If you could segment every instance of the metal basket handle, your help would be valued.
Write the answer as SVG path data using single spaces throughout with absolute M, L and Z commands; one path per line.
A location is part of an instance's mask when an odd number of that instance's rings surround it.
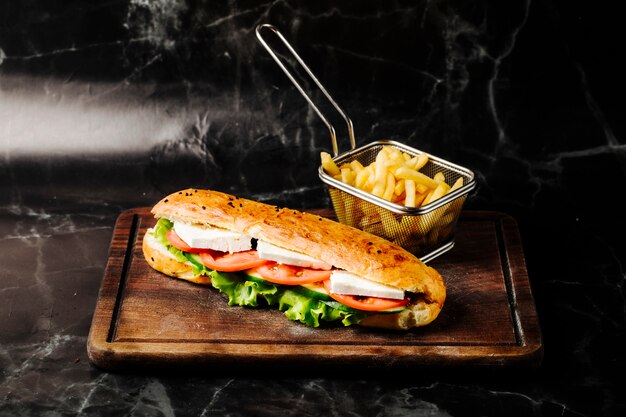
M 300 57 L 275 26 L 268 24 L 261 24 L 256 27 L 256 34 L 258 39 L 283 71 L 329 129 L 332 143 L 334 156 L 339 155 L 335 130 L 331 123 L 325 117 L 300 85 L 261 36 L 261 30 L 265 28 L 269 29 L 274 32 L 285 45 L 298 62 L 304 69 L 318 87 L 341 115 L 345 121 L 347 125 L 350 143 L 353 150 L 356 146 L 355 141 L 354 130 L 352 122 L 331 96 Z

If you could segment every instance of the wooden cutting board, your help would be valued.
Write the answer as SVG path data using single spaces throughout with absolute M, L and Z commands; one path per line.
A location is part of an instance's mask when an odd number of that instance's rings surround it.
M 543 347 L 517 225 L 511 217 L 497 212 L 464 212 L 459 220 L 453 249 L 428 263 L 442 273 L 447 287 L 447 301 L 437 320 L 427 326 L 402 332 L 356 327 L 311 328 L 285 318 L 281 312 L 268 308 L 247 308 L 227 305 L 227 298 L 214 289 L 167 277 L 151 269 L 144 260 L 141 247 L 143 235 L 155 222 L 148 208 L 126 210 L 118 217 L 88 339 L 88 357 L 98 367 L 110 370 L 121 370 L 137 367 L 146 368 L 200 369 L 206 367 L 238 368 L 292 364 L 313 366 L 386 368 L 431 366 L 448 368 L 477 365 L 481 367 L 536 367 L 541 363 Z M 332 212 L 320 209 L 316 214 L 332 216 Z

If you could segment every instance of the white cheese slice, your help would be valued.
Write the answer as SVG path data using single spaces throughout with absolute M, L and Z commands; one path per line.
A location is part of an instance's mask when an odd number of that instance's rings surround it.
M 256 249 L 260 258 L 274 261 L 279 263 L 302 267 L 326 270 L 330 270 L 332 265 L 320 260 L 314 258 L 310 256 L 289 250 L 270 244 L 266 242 L 258 241 Z
M 362 278 L 355 274 L 345 271 L 339 270 L 335 270 L 331 273 L 330 280 L 330 291 L 333 293 L 351 295 L 366 296 L 396 299 L 405 299 L 404 290 L 394 287 L 378 283 Z
M 229 231 L 224 229 L 199 226 L 186 223 L 175 222 L 173 227 L 176 233 L 185 243 L 194 248 L 210 249 L 225 252 L 238 252 L 252 249 L 252 241 L 251 237 L 235 232 Z

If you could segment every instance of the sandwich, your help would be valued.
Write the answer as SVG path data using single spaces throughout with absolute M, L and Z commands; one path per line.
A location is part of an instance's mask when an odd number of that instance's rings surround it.
M 330 325 L 354 325 L 403 330 L 427 325 L 437 318 L 444 304 L 446 293 L 444 282 L 439 273 L 402 248 L 382 238 L 317 215 L 250 200 L 215 191 L 195 189 L 187 189 L 172 194 L 159 201 L 151 210 L 157 222 L 144 235 L 142 246 L 145 259 L 152 268 L 168 276 L 215 288 L 227 296 L 229 304 L 247 307 L 276 307 L 290 319 L 314 327 Z

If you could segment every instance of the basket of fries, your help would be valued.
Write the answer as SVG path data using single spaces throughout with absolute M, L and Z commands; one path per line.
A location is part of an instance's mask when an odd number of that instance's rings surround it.
M 334 157 L 322 152 L 319 176 L 327 186 L 334 210 L 340 222 L 385 238 L 403 247 L 426 262 L 451 249 L 454 244 L 454 230 L 468 193 L 475 187 L 474 173 L 470 170 L 395 141 L 377 141 Z
M 327 186 L 333 206 L 339 222 L 377 235 L 395 243 L 427 262 L 451 249 L 454 245 L 454 230 L 466 198 L 476 184 L 473 171 L 395 141 L 377 141 L 357 148 L 352 122 L 276 27 L 267 24 L 257 25 L 256 33 L 260 42 L 329 129 L 334 156 L 321 152 L 321 163 L 318 173 L 320 178 Z M 336 131 L 261 35 L 263 29 L 271 30 L 282 42 L 346 122 L 351 149 L 339 155 Z

